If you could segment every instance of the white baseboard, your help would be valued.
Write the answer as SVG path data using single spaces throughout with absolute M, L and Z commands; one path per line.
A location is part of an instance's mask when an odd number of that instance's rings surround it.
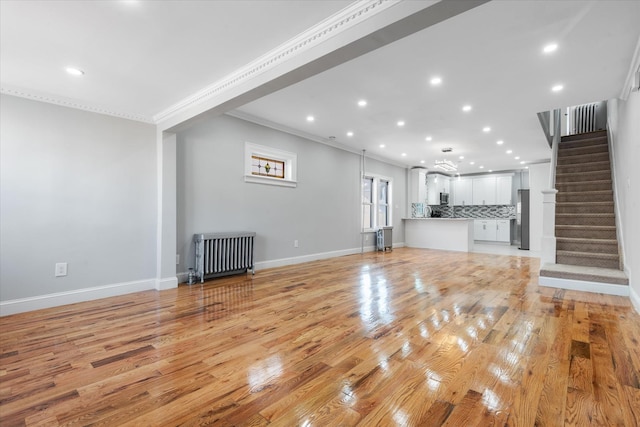
M 630 299 L 633 306 L 637 313 L 640 314 L 640 294 L 636 293 L 634 289 L 630 287 Z
M 156 289 L 156 279 L 141 280 L 81 289 L 37 296 L 0 302 L 0 316 L 3 316 L 75 303 L 116 296 L 142 291 Z
M 351 248 L 342 250 L 319 253 L 312 254 L 295 257 L 285 258 L 267 261 L 257 262 L 255 266 L 256 270 L 286 266 L 336 257 L 361 253 L 362 248 Z M 376 246 L 364 246 L 364 252 L 371 252 L 376 250 Z M 404 242 L 399 243 L 394 243 L 392 248 L 404 247 Z
M 630 285 L 619 285 L 579 280 L 540 276 L 539 279 L 539 285 L 548 287 L 587 292 L 596 293 L 600 293 L 609 295 L 626 296 L 630 295 Z
M 264 269 L 279 267 L 297 264 L 336 257 L 355 254 L 361 252 L 361 248 L 349 249 L 312 254 L 295 257 L 285 258 L 280 259 L 256 262 L 255 267 L 256 271 Z M 375 250 L 375 246 L 365 246 L 363 251 L 368 252 Z
M 177 288 L 179 282 L 177 277 L 168 277 L 170 278 L 156 279 L 155 280 L 155 289 L 159 291 L 164 290 Z

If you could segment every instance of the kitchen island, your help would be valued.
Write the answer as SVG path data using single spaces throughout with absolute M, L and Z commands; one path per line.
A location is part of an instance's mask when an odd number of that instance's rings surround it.
M 405 246 L 408 247 L 458 251 L 469 252 L 473 249 L 474 237 L 474 223 L 473 219 L 465 218 L 403 218 L 405 225 Z

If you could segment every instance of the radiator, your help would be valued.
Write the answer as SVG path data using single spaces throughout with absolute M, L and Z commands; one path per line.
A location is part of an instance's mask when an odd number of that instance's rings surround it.
M 577 134 L 597 131 L 606 129 L 607 111 L 606 102 L 599 102 L 570 107 L 570 117 L 571 125 L 569 130 L 569 134 Z
M 254 244 L 255 232 L 239 232 L 237 233 L 218 233 L 194 234 L 195 252 L 195 272 L 198 279 L 202 282 L 206 279 L 221 276 L 241 273 L 245 273 L 250 269 L 253 275 L 255 273 L 254 264 Z

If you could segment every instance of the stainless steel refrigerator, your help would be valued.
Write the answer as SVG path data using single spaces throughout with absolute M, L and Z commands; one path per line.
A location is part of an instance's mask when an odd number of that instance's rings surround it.
M 519 249 L 526 250 L 530 250 L 530 226 L 529 203 L 529 189 L 518 189 L 518 198 L 516 208 L 516 233 L 519 238 Z

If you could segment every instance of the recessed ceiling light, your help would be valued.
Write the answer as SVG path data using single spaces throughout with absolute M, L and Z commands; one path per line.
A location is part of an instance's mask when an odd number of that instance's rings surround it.
M 439 77 L 433 77 L 430 81 L 431 85 L 438 85 L 442 83 L 442 79 Z
M 400 154 L 404 157 L 405 157 L 408 155 L 405 153 Z
M 491 127 L 487 126 L 486 126 L 482 129 L 483 131 L 483 132 L 487 133 L 491 131 Z
M 508 150 L 507 149 L 506 154 L 512 154 L 512 150 Z
M 380 144 L 379 147 L 381 148 L 385 148 L 385 144 Z
M 521 161 L 520 164 L 525 164 L 525 161 Z
M 428 136 L 424 139 L 426 139 L 426 141 L 432 141 L 432 137 L 430 136 Z
M 397 122 L 397 126 L 401 127 L 405 125 L 405 122 L 401 120 Z
M 472 106 L 470 105 L 466 105 L 462 107 L 462 109 L 464 112 L 468 112 L 472 110 Z
M 365 107 L 367 105 L 367 101 L 365 100 L 359 100 L 358 102 L 358 106 L 363 107 Z
M 307 116 L 306 120 L 309 122 L 313 122 L 315 120 L 314 116 L 308 115 L 310 116 Z
M 489 169 L 488 172 L 493 172 L 493 170 Z
M 476 162 L 472 161 L 471 160 L 470 165 L 474 165 L 475 163 Z
M 480 165 L 482 166 L 479 166 L 480 169 L 484 169 L 484 166 Z
M 347 131 L 347 136 L 350 137 L 351 137 L 355 134 L 351 131 L 349 131 L 348 133 Z
M 464 159 L 464 156 L 459 156 L 459 159 L 462 160 Z
M 519 160 L 520 158 L 520 156 L 516 156 L 515 159 L 515 160 Z
M 420 163 L 423 164 L 425 163 L 425 160 L 420 160 Z
M 85 74 L 86 73 L 82 70 L 74 67 L 67 67 L 66 70 L 66 72 L 72 75 L 77 76 L 81 76 Z
M 500 140 L 496 141 L 497 145 L 501 145 L 505 142 L 503 140 Z
M 552 91 L 557 92 L 561 91 L 562 89 L 563 91 L 563 85 L 559 84 L 556 85 L 552 87 Z
M 527 167 L 526 165 L 525 169 L 529 169 L 528 165 Z
M 559 46 L 555 43 L 552 43 L 547 45 L 543 48 L 543 52 L 546 53 L 550 53 L 555 51 L 558 47 Z

